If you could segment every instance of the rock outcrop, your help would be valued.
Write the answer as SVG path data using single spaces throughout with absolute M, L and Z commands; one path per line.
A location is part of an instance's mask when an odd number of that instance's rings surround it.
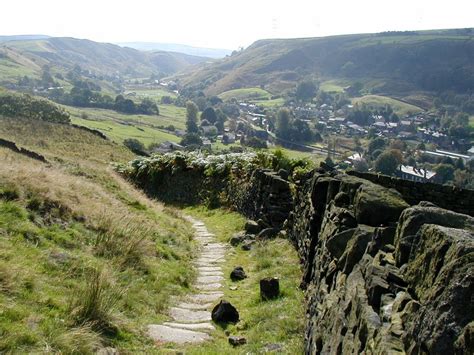
M 386 188 L 361 178 L 338 173 L 326 174 L 312 173 L 296 189 L 294 208 L 287 222 L 288 234 L 299 252 L 304 268 L 303 287 L 307 288 L 308 316 L 305 338 L 305 352 L 309 354 L 347 354 L 352 353 L 467 354 L 472 352 L 474 309 L 472 299 L 474 292 L 474 218 L 436 207 L 430 202 L 411 207 L 397 190 Z

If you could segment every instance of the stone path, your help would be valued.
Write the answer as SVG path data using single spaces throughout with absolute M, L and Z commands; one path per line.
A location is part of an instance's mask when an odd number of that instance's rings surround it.
M 198 293 L 189 295 L 184 299 L 169 310 L 169 314 L 173 321 L 165 322 L 162 324 L 152 324 L 148 326 L 148 334 L 157 344 L 170 343 L 184 344 L 185 343 L 198 343 L 211 339 L 209 332 L 213 331 L 215 328 L 211 321 L 211 309 L 223 295 L 222 289 L 224 279 L 222 270 L 220 264 L 225 261 L 226 245 L 216 241 L 214 234 L 209 233 L 206 227 L 203 223 L 188 216 L 184 218 L 192 223 L 195 233 L 195 239 L 199 244 L 199 254 L 194 263 L 198 273 L 194 287 L 198 290 Z

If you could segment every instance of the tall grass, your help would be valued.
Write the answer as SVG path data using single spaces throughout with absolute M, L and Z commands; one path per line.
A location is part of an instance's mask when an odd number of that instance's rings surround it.
M 94 244 L 94 251 L 97 256 L 115 259 L 121 267 L 133 267 L 139 269 L 144 267 L 144 257 L 150 254 L 146 251 L 152 249 L 151 243 L 148 238 L 152 233 L 152 227 L 146 224 L 141 224 L 135 221 L 128 216 L 124 216 L 120 219 L 104 216 L 99 220 L 98 232 Z
M 124 293 L 124 290 L 112 284 L 107 276 L 100 269 L 93 269 L 87 274 L 86 283 L 83 289 L 78 292 L 69 306 L 70 316 L 74 326 L 84 327 L 89 327 L 94 330 L 107 335 L 117 335 L 118 329 L 114 322 L 113 313 Z

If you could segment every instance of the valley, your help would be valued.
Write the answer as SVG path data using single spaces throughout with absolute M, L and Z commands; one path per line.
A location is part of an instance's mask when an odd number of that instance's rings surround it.
M 467 353 L 472 346 L 472 268 L 474 197 L 474 32 L 473 28 L 421 31 L 401 31 L 308 38 L 264 39 L 234 51 L 148 42 L 123 42 L 119 45 L 74 38 L 37 35 L 0 37 L 0 353 L 129 354 L 136 353 L 237 354 L 278 353 L 291 354 L 348 353 Z

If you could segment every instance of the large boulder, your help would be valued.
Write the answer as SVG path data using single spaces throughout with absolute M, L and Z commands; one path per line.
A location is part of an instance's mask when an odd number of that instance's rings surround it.
M 394 244 L 396 249 L 396 259 L 399 266 L 408 262 L 413 245 L 416 245 L 419 236 L 417 234 L 420 228 L 425 224 L 435 224 L 447 227 L 474 231 L 474 218 L 469 216 L 440 208 L 436 207 L 426 207 L 423 205 L 419 205 L 404 210 L 400 218 L 397 228 L 394 240 Z
M 437 225 L 424 224 L 417 234 L 418 239 L 410 255 L 405 274 L 405 278 L 422 306 L 423 311 L 410 314 L 407 323 L 407 338 L 412 348 L 416 351 L 421 349 L 433 354 L 450 354 L 455 353 L 455 340 L 462 335 L 465 328 L 472 321 L 474 313 L 474 303 L 472 298 L 474 294 L 474 235 L 471 231 L 444 227 Z M 467 348 L 460 352 L 457 348 L 458 353 L 468 353 L 474 349 Z M 458 348 L 463 343 L 457 343 Z
M 377 227 L 383 225 L 388 225 L 391 223 L 397 222 L 403 210 L 409 207 L 408 203 L 404 201 L 400 194 L 394 190 L 388 189 L 372 183 L 367 183 L 360 185 L 355 195 L 354 202 L 355 215 L 357 220 L 359 223 Z

